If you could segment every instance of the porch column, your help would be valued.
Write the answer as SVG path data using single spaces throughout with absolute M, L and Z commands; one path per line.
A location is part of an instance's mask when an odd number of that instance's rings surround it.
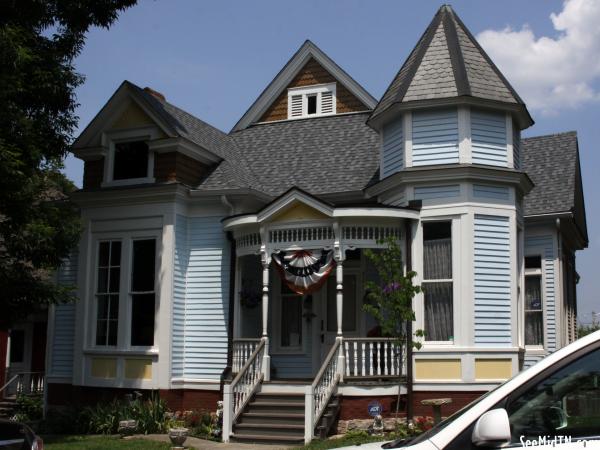
M 263 271 L 262 282 L 263 286 L 262 291 L 262 338 L 265 342 L 265 347 L 262 365 L 262 369 L 264 381 L 270 381 L 270 364 L 269 347 L 268 328 L 269 284 L 269 268 L 270 258 L 263 258 L 262 263 Z
M 342 259 L 338 259 L 336 267 L 336 301 L 337 323 L 337 336 L 342 337 L 343 308 L 343 263 Z

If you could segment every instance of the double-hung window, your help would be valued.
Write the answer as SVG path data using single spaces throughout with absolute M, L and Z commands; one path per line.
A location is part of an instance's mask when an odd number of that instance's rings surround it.
M 542 284 L 542 257 L 538 255 L 536 256 L 525 256 L 525 345 L 542 347 L 544 344 L 543 305 Z
M 118 239 L 98 241 L 96 264 L 95 315 L 95 345 L 99 347 L 112 347 L 123 349 L 154 346 L 156 299 L 156 283 L 157 238 L 139 238 L 126 233 Z
M 119 308 L 121 265 L 121 254 L 122 244 L 120 240 L 99 242 L 98 251 L 97 276 L 96 298 L 97 304 L 96 327 L 96 345 L 101 346 L 116 346 L 118 338 Z
M 425 340 L 430 341 L 450 341 L 454 340 L 453 317 L 453 279 L 452 256 L 452 221 L 447 221 L 423 222 L 423 279 L 422 286 L 424 293 L 424 322 Z
M 288 119 L 328 115 L 336 113 L 336 83 L 323 84 L 304 87 L 292 88 L 288 89 Z

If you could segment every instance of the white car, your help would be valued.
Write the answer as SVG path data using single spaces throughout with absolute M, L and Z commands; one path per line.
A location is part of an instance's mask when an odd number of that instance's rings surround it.
M 343 449 L 375 450 L 400 448 L 414 450 L 462 450 L 488 448 L 526 448 L 531 447 L 543 449 L 600 449 L 600 331 L 597 331 L 550 355 L 532 367 L 516 376 L 489 392 L 426 432 L 414 438 L 382 443 L 373 443 L 347 447 Z

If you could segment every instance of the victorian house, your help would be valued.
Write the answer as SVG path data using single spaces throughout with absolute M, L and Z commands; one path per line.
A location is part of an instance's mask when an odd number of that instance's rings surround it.
M 442 412 L 446 415 L 576 338 L 576 286 L 575 253 L 588 243 L 576 132 L 521 138 L 521 132 L 535 124 L 524 103 L 449 5 L 441 7 L 381 98 L 376 99 L 311 41 L 305 41 L 228 134 L 170 103 L 161 93 L 124 81 L 74 143 L 72 152 L 85 162 L 83 187 L 72 196 L 80 208 L 84 229 L 79 246 L 58 275 L 58 282 L 77 285 L 77 303 L 52 306 L 48 319 L 46 370 L 47 402 L 53 406 L 75 398 L 89 401 L 133 390 L 158 390 L 173 409 L 215 409 L 217 400 L 224 400 L 224 440 L 306 441 L 326 432 L 334 418 L 368 417 L 367 405 L 377 400 L 386 414 L 395 409 L 399 370 L 410 372 L 415 413 L 424 413 L 419 400 L 444 396 L 454 399 Z M 378 276 L 364 249 L 381 249 L 390 237 L 402 248 L 404 268 L 414 270 L 425 292 L 414 297 L 415 329 L 424 329 L 423 347 L 407 362 L 400 359 L 392 338 L 382 336 L 374 319 L 364 312 L 365 284 Z M 31 331 L 24 327 L 22 341 L 31 348 Z

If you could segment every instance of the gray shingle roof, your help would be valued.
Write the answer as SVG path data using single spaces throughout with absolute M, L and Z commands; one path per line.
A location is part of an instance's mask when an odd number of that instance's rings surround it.
M 438 11 L 423 35 L 386 91 L 372 114 L 369 120 L 379 116 L 395 104 L 413 101 L 443 99 L 465 96 L 515 105 L 519 105 L 532 123 L 524 103 L 449 5 L 443 5 Z
M 160 100 L 150 93 L 136 85 L 128 82 L 130 87 L 145 100 L 150 107 L 173 128 L 178 135 L 202 147 L 223 159 L 203 183 L 203 188 L 207 190 L 218 189 L 258 188 L 260 184 L 256 178 L 246 167 L 240 159 L 240 151 L 229 135 L 168 102 Z
M 260 189 L 271 195 L 279 195 L 294 186 L 298 187 L 314 195 L 361 190 L 378 176 L 379 160 L 379 135 L 365 124 L 368 113 L 361 113 L 260 124 L 231 134 L 236 145 L 243 152 L 241 156 L 248 169 L 260 179 Z
M 575 132 L 566 132 L 568 133 L 555 134 L 522 139 L 522 161 L 523 169 L 530 177 L 535 185 L 531 192 L 525 197 L 524 206 L 524 215 L 532 215 L 545 213 L 570 211 L 574 206 L 575 177 L 577 162 L 577 136 Z
M 582 189 L 577 136 L 576 131 L 522 139 L 522 160 L 523 170 L 528 173 L 535 185 L 531 192 L 524 198 L 524 212 L 525 216 L 534 215 L 567 212 L 573 212 L 578 226 L 587 238 L 587 229 L 585 219 L 585 209 Z

